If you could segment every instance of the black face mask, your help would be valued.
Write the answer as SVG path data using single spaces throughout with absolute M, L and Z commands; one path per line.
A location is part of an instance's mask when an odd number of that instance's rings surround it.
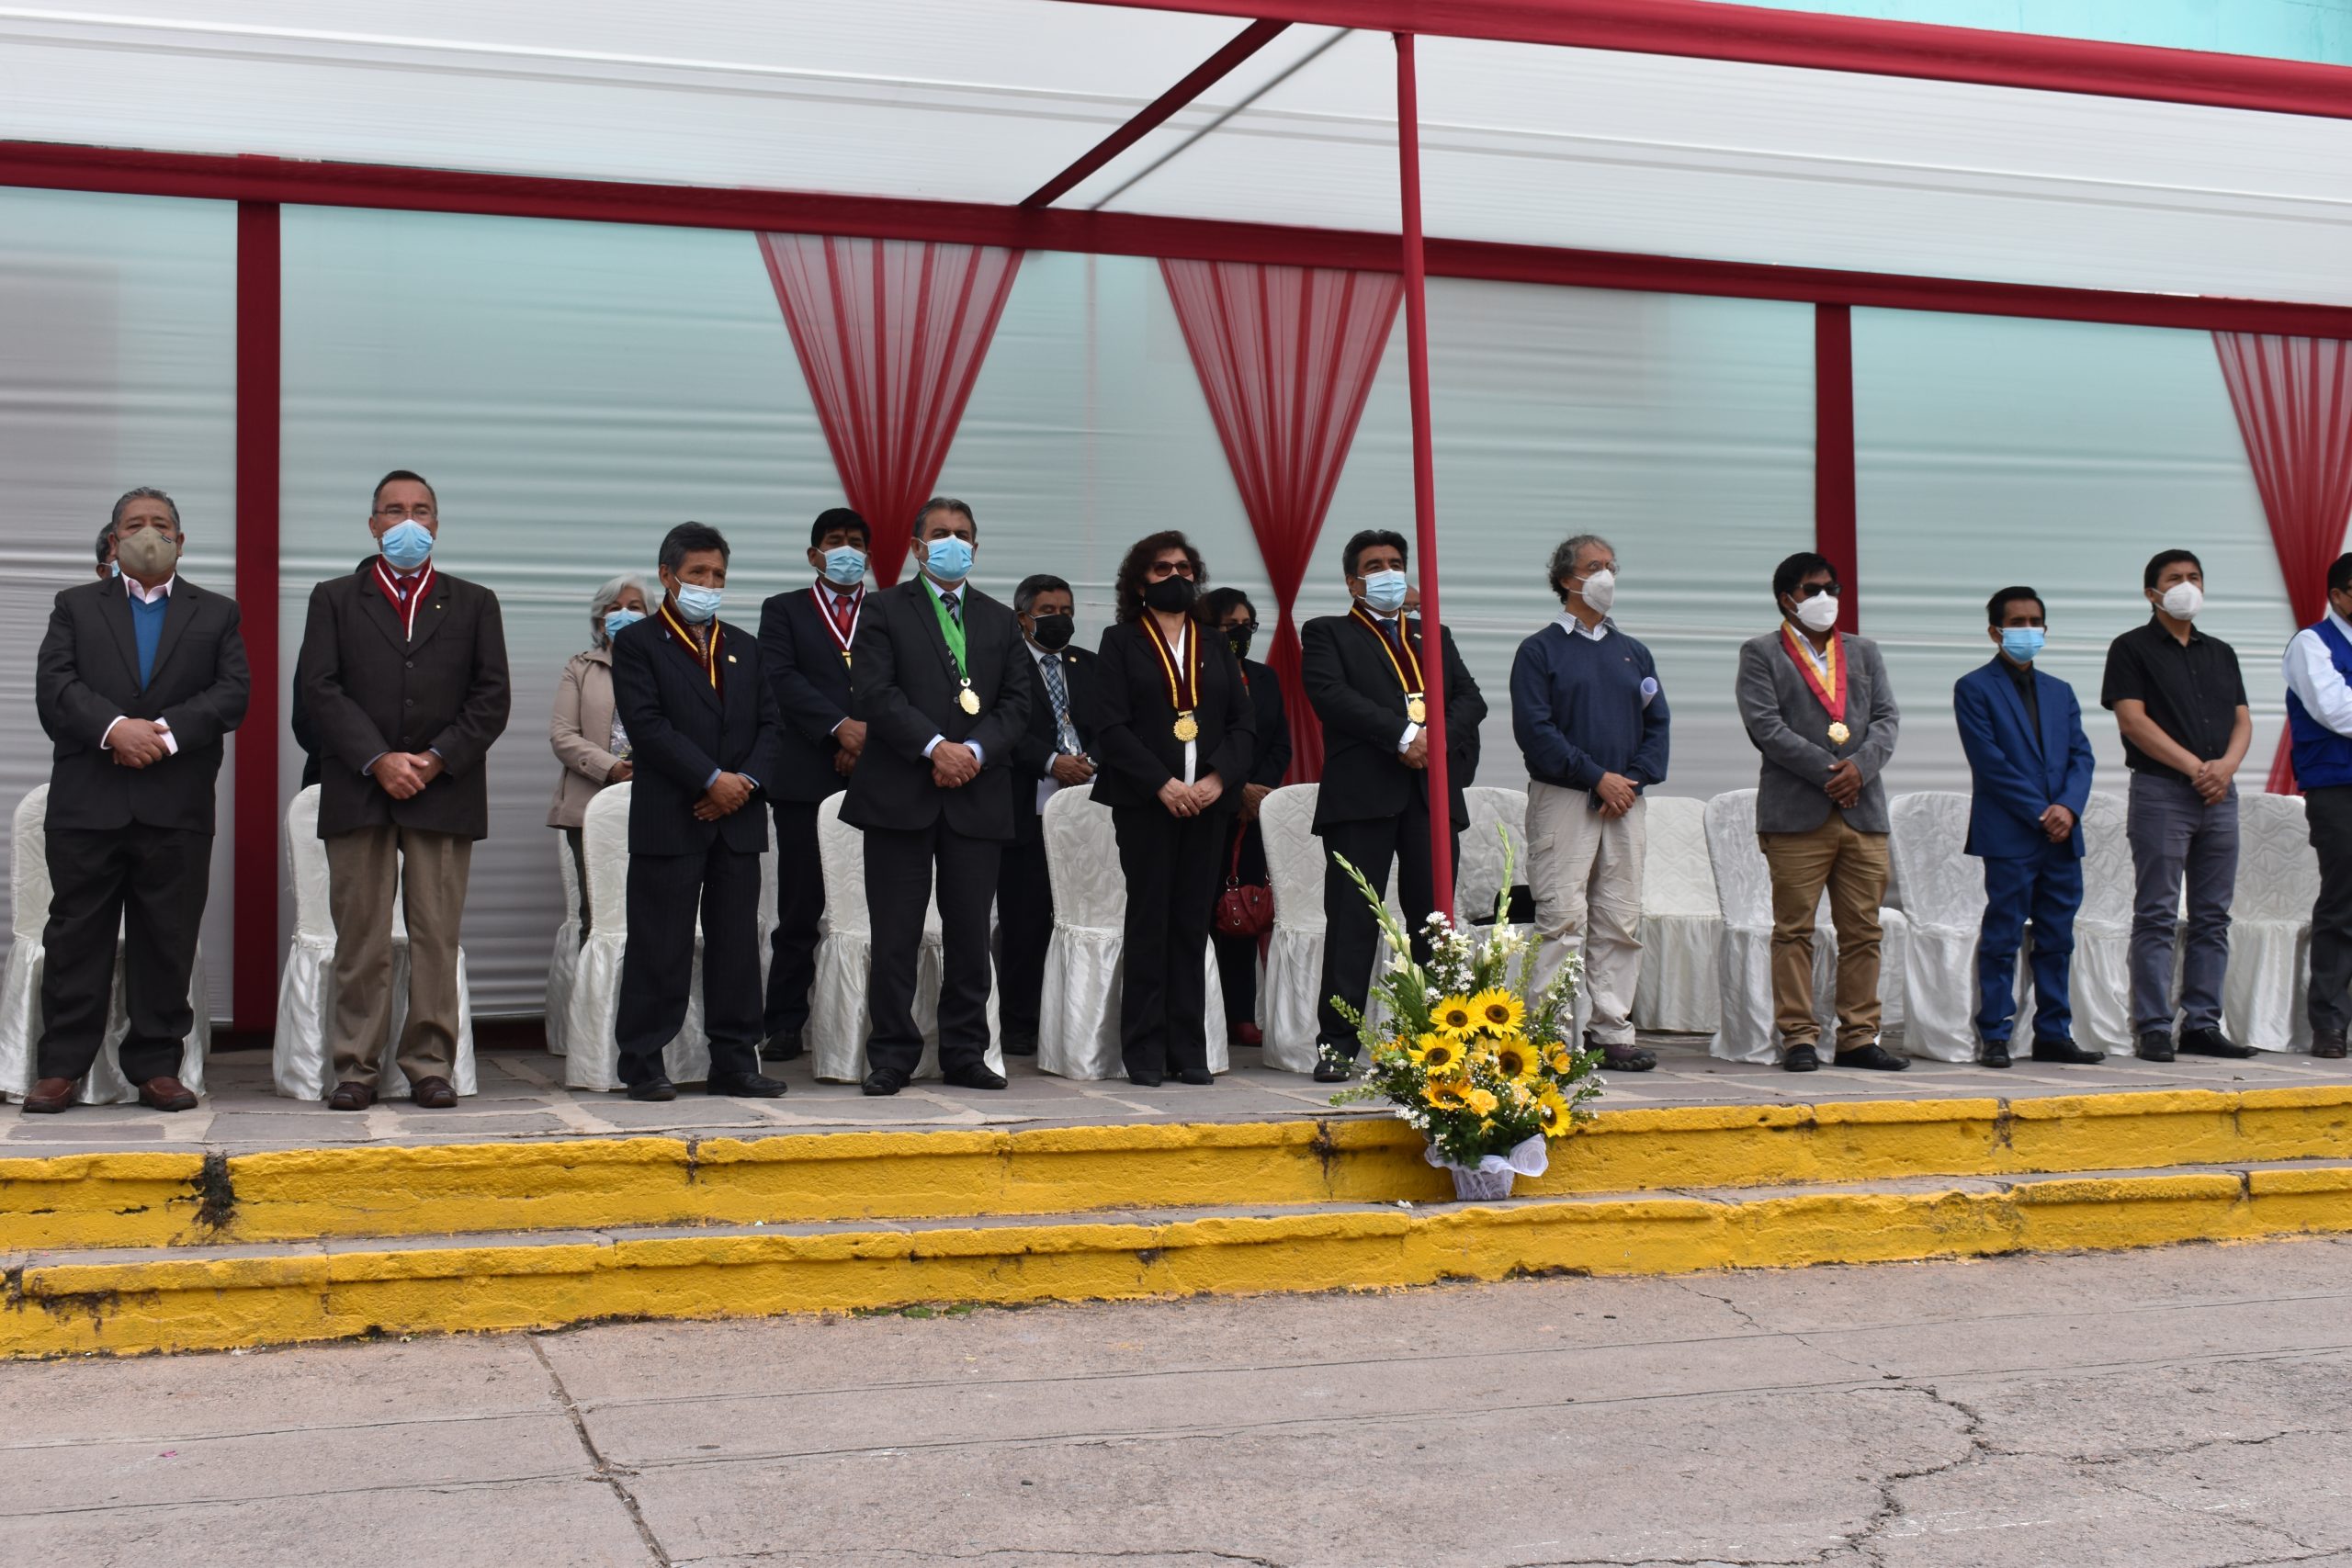
M 1146 604 L 1153 610 L 1168 614 L 1177 614 L 1190 611 L 1195 601 L 1197 591 L 1194 581 L 1182 577 L 1171 575 L 1148 583 L 1144 595 Z
M 1247 659 L 1252 643 L 1253 633 L 1248 630 L 1234 629 L 1227 631 L 1227 639 L 1237 660 Z
M 1033 638 L 1038 645 L 1051 651 L 1059 651 L 1069 643 L 1074 634 L 1074 617 L 1070 615 L 1033 615 Z

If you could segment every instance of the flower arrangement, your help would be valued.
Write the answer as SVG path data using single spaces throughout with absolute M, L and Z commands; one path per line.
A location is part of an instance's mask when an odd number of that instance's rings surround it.
M 1384 1100 L 1429 1140 L 1430 1162 L 1453 1169 L 1462 1195 L 1504 1195 L 1511 1174 L 1539 1175 L 1545 1167 L 1544 1141 L 1565 1135 L 1600 1089 L 1600 1052 L 1583 1050 L 1573 1039 L 1573 1005 L 1581 967 L 1572 956 L 1540 994 L 1532 994 L 1535 946 L 1506 924 L 1512 845 L 1503 830 L 1505 868 L 1494 926 L 1484 939 L 1435 911 L 1428 919 L 1430 962 L 1418 964 L 1403 926 L 1358 869 L 1341 857 L 1337 861 L 1370 903 L 1395 954 L 1373 991 L 1387 1015 L 1380 1031 L 1340 998 L 1334 1004 L 1357 1030 L 1367 1065 L 1362 1082 L 1334 1096 L 1334 1103 Z M 1480 1174 L 1501 1177 L 1500 1191 L 1464 1179 Z

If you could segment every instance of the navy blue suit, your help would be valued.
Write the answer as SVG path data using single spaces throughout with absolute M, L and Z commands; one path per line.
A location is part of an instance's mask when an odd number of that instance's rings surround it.
M 1971 766 L 1973 790 L 1966 852 L 1984 858 L 1987 903 L 1980 930 L 1978 1031 L 1984 1042 L 2008 1042 L 2014 1019 L 2016 962 L 2029 919 L 2033 931 L 2032 971 L 2037 1001 L 2032 1037 L 2039 1042 L 2070 1042 L 2072 1037 L 2069 979 L 2074 922 L 2083 895 L 2084 835 L 2079 824 L 2091 789 L 2094 761 L 2074 691 L 2064 682 L 2035 670 L 2031 674 L 2041 723 L 2033 725 L 2009 667 L 1999 656 L 1959 680 L 1954 688 L 1955 720 Z M 2076 828 L 2065 840 L 2052 843 L 2041 824 L 2041 814 L 2052 805 L 2063 806 L 2076 818 Z

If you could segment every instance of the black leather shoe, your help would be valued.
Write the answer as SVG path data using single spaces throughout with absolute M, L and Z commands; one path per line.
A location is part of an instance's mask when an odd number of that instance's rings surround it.
M 458 1102 L 458 1096 L 447 1079 L 437 1077 L 427 1077 L 418 1080 L 412 1086 L 410 1097 L 413 1104 L 421 1108 L 432 1110 L 453 1110 Z
M 2037 1039 L 2032 1045 L 2031 1057 L 2035 1062 L 2077 1065 L 2096 1064 L 2105 1059 L 2105 1052 L 2082 1047 L 2070 1041 L 2047 1041 Z
M 1881 1045 L 1874 1043 L 1854 1050 L 1838 1052 L 1833 1058 L 1833 1065 L 1838 1067 L 1888 1072 L 1907 1070 L 1909 1060 L 1887 1051 Z
M 375 1089 L 370 1086 L 354 1081 L 339 1083 L 331 1093 L 327 1102 L 331 1109 L 341 1111 L 367 1111 L 374 1102 L 376 1098 Z
M 1603 1056 L 1603 1066 L 1610 1070 L 1623 1072 L 1646 1072 L 1654 1069 L 1657 1064 L 1655 1054 L 1631 1042 L 1612 1043 L 1597 1042 L 1589 1033 L 1586 1037 L 1586 1049 L 1599 1049 Z
M 797 1059 L 803 1055 L 804 1048 L 801 1031 L 797 1029 L 778 1031 L 769 1035 L 761 1046 L 759 1055 L 763 1061 L 776 1063 L 787 1062 Z
M 1001 1049 L 1006 1055 L 1020 1056 L 1035 1056 L 1038 1050 L 1038 1033 L 1035 1029 L 1007 1030 L 1001 1041 Z
M 2314 1033 L 2312 1053 L 2314 1058 L 2326 1059 L 2341 1059 L 2346 1057 L 2346 1040 L 2344 1033 L 2322 1032 Z
M 954 1087 L 979 1090 L 1004 1090 L 1008 1086 L 1008 1079 L 982 1064 L 975 1064 L 970 1066 L 943 1070 L 944 1083 Z
M 2013 1066 L 2007 1041 L 1986 1041 L 1983 1045 L 1979 1059 L 1979 1065 L 1988 1068 L 2006 1069 Z
M 2172 1063 L 2177 1056 L 2172 1037 L 2168 1032 L 2152 1032 L 2141 1035 L 2136 1042 L 2135 1055 L 2142 1061 L 2160 1063 Z
M 862 1081 L 862 1092 L 868 1097 L 896 1096 L 910 1081 L 908 1075 L 895 1068 L 876 1067 L 871 1069 Z
M 1137 1087 L 1155 1089 L 1161 1087 L 1165 1081 L 1164 1074 L 1148 1070 L 1130 1070 L 1127 1075 L 1130 1083 Z
M 1188 1086 L 1200 1087 L 1212 1086 L 1215 1081 L 1214 1075 L 1205 1067 L 1189 1067 L 1179 1071 L 1174 1075 L 1179 1082 Z
M 787 1085 L 782 1080 L 755 1072 L 746 1076 L 739 1077 L 713 1075 L 706 1082 L 706 1091 L 713 1095 L 741 1098 L 780 1098 L 787 1092 Z
M 629 1099 L 641 1101 L 664 1102 L 674 1100 L 678 1095 L 674 1084 L 665 1077 L 658 1076 L 628 1086 L 627 1092 Z
M 1798 1044 L 1787 1048 L 1781 1065 L 1786 1072 L 1810 1072 L 1817 1070 L 1819 1064 L 1816 1049 L 1811 1044 Z
M 2240 1059 L 2250 1058 L 2256 1055 L 2254 1048 L 2232 1043 L 2222 1036 L 2218 1029 L 2209 1027 L 2184 1031 L 2179 1039 L 2177 1049 L 2180 1053 L 2221 1058 Z
M 1352 1053 L 1340 1054 L 1335 1047 L 1318 1043 L 1317 1061 L 1313 1072 L 1314 1082 L 1322 1083 L 1341 1083 L 1349 1081 L 1355 1074 L 1355 1065 Z

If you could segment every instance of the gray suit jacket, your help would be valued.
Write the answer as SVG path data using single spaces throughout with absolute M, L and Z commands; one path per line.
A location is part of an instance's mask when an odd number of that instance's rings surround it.
M 1860 797 L 1844 815 L 1856 830 L 1883 834 L 1891 829 L 1882 773 L 1896 745 L 1900 717 L 1881 654 L 1874 642 L 1852 634 L 1839 634 L 1848 691 L 1845 721 L 1850 732 L 1844 745 L 1833 747 L 1826 734 L 1832 719 L 1806 682 L 1777 629 L 1742 645 L 1736 687 L 1737 705 L 1748 735 L 1762 755 L 1756 815 L 1758 832 L 1805 832 L 1826 822 L 1832 807 L 1825 786 L 1830 769 L 1841 758 L 1854 759 L 1865 782 Z

